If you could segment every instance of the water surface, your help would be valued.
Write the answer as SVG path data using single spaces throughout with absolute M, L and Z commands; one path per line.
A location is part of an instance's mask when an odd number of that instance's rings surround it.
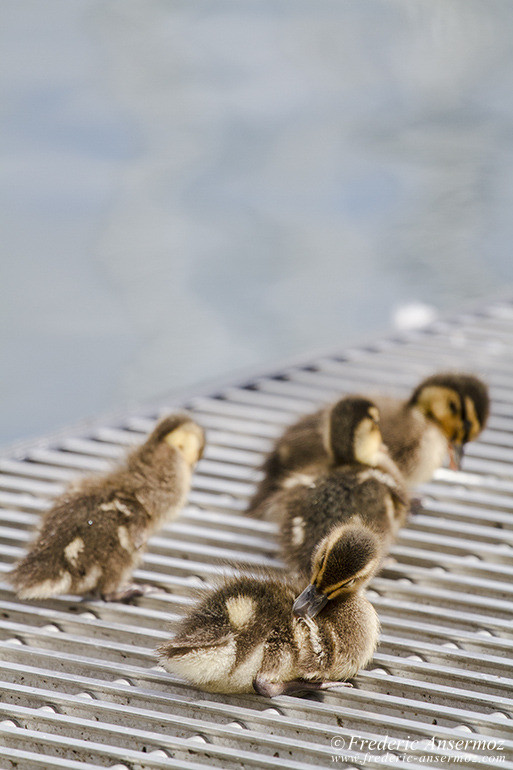
M 443 313 L 512 285 L 513 180 L 513 5 L 495 0 L 414 1 L 248 0 L 244 3 L 148 0 L 2 0 L 0 94 L 3 159 L 0 186 L 2 227 L 0 443 L 36 435 L 81 418 L 255 366 L 319 348 L 338 347 L 390 329 L 396 308 L 419 301 Z

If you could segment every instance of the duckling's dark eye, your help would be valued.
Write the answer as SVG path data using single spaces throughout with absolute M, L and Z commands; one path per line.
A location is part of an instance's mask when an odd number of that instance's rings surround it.
M 449 407 L 451 414 L 455 416 L 456 415 L 458 414 L 458 407 L 455 401 L 451 400 L 449 403 Z

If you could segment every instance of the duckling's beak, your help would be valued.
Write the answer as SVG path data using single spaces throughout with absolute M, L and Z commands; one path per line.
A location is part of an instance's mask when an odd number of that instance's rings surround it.
M 449 444 L 449 466 L 451 470 L 460 470 L 463 458 L 464 452 L 464 443 L 458 444 L 451 442 Z
M 295 601 L 293 607 L 293 612 L 296 616 L 305 618 L 306 617 L 313 618 L 318 614 L 328 601 L 328 597 L 324 593 L 320 592 L 314 584 L 310 584 L 299 596 Z

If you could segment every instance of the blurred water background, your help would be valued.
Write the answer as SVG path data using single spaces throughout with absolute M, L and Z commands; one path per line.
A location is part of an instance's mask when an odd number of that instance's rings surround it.
M 2 230 L 0 444 L 49 431 L 75 420 L 254 367 L 320 348 L 337 348 L 389 330 L 412 302 L 427 306 L 427 314 L 445 312 L 513 285 L 513 4 L 504 0 L 293 0 L 0 0 L 0 121 L 2 157 L 0 184 Z

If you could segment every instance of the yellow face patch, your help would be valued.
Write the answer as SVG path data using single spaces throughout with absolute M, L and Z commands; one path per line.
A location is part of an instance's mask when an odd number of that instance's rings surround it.
M 380 450 L 383 443 L 381 433 L 378 426 L 371 417 L 363 419 L 356 429 L 354 439 L 354 453 L 358 462 L 369 465 L 374 465 L 377 463 Z
M 449 441 L 461 444 L 465 437 L 465 429 L 461 413 L 461 403 L 459 395 L 450 388 L 439 386 L 428 386 L 421 391 L 417 404 L 426 416 L 434 418 Z M 472 399 L 466 395 L 465 400 L 465 407 L 467 418 L 471 426 L 466 440 L 473 440 L 479 433 L 481 428 Z
M 204 446 L 204 436 L 203 432 L 199 426 L 192 422 L 188 422 L 168 434 L 164 439 L 167 444 L 179 450 L 188 464 L 192 466 L 199 460 L 202 454 Z

